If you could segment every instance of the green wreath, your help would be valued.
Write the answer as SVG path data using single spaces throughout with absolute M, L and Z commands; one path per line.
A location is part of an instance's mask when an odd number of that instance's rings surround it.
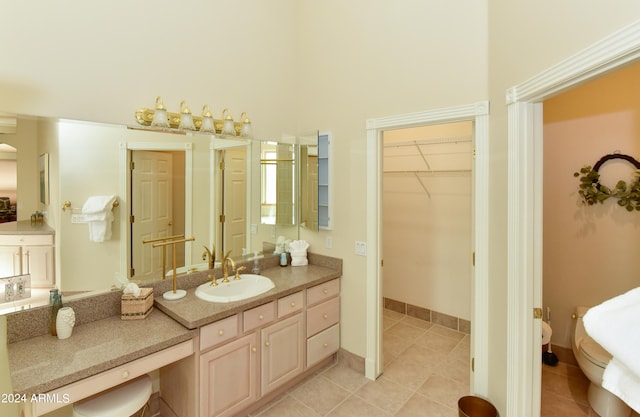
M 580 177 L 579 194 L 584 204 L 589 206 L 601 203 L 610 198 L 617 198 L 618 205 L 625 207 L 627 211 L 640 211 L 640 163 L 631 156 L 620 154 L 611 154 L 603 157 L 592 167 L 588 165 L 583 167 L 580 171 L 574 173 L 574 177 Z M 635 177 L 633 181 L 629 184 L 622 180 L 619 180 L 613 189 L 601 184 L 599 180 L 600 176 L 598 171 L 604 162 L 613 159 L 623 159 L 633 164 L 636 168 Z

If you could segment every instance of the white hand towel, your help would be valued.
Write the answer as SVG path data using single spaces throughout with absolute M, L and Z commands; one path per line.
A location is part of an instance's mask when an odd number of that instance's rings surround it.
M 640 412 L 640 286 L 592 308 L 584 315 L 583 320 L 587 333 L 599 344 L 614 357 L 606 367 L 603 382 L 604 388 L 617 395 L 638 412 Z M 636 400 L 631 402 L 626 400 L 630 398 Z
M 617 396 L 633 409 L 637 412 L 640 412 L 640 377 L 632 372 L 614 357 L 609 363 L 605 369 L 602 385 L 603 387 Z
M 640 286 L 588 310 L 583 319 L 586 331 L 594 340 L 631 371 L 640 376 Z
M 88 222 L 89 228 L 89 240 L 93 242 L 103 242 L 111 239 L 111 226 L 114 218 L 112 212 L 113 204 L 116 198 L 116 197 L 112 195 L 110 196 L 93 196 L 89 197 L 83 206 L 82 211 L 84 215 L 84 220 Z
M 82 214 L 96 214 L 104 212 L 108 210 L 110 211 L 112 208 L 116 198 L 113 194 L 109 196 L 90 196 L 84 204 L 82 210 Z

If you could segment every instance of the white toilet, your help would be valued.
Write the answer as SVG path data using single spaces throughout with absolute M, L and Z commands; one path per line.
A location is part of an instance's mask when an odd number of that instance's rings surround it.
M 127 417 L 134 414 L 145 406 L 151 396 L 152 390 L 152 383 L 149 375 L 145 375 L 130 382 L 117 386 L 106 392 L 74 404 L 73 409 L 73 417 Z
M 631 411 L 630 407 L 624 403 L 621 399 L 602 387 L 602 379 L 606 365 L 611 360 L 612 356 L 586 333 L 583 322 L 583 317 L 589 308 L 580 306 L 576 308 L 575 329 L 572 336 L 572 346 L 575 357 L 581 369 L 590 381 L 588 392 L 588 401 L 591 407 L 602 417 L 628 417 Z

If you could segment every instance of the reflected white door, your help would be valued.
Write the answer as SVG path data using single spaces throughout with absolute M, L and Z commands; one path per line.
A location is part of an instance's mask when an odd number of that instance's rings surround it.
M 224 151 L 225 168 L 224 179 L 224 203 L 223 212 L 225 216 L 225 222 L 223 223 L 224 249 L 225 253 L 231 250 L 232 256 L 238 256 L 242 255 L 242 251 L 246 246 L 246 229 L 247 225 L 246 212 L 246 192 L 247 188 L 246 179 L 247 175 L 246 170 L 246 148 L 228 149 Z
M 173 228 L 172 209 L 172 180 L 173 174 L 172 155 L 166 152 L 150 151 L 132 151 L 133 168 L 131 174 L 131 203 L 133 220 L 131 227 L 132 268 L 134 279 L 143 281 L 161 275 L 162 267 L 162 254 L 163 248 L 153 248 L 151 243 L 145 244 L 141 243 L 145 240 L 171 236 Z M 171 265 L 171 247 L 167 246 L 167 271 Z

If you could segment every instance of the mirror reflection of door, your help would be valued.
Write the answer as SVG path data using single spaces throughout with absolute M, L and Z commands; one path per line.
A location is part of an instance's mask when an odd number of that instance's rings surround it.
M 0 143 L 0 223 L 11 222 L 17 221 L 17 149 L 4 143 Z
M 247 220 L 246 216 L 247 208 L 247 183 L 246 160 L 247 156 L 245 147 L 221 151 L 224 162 L 223 178 L 222 203 L 224 219 L 221 225 L 223 246 L 222 251 L 226 253 L 231 250 L 231 257 L 241 256 L 246 247 L 247 235 L 246 237 Z
M 130 198 L 132 214 L 131 229 L 131 276 L 138 282 L 147 282 L 162 275 L 162 252 L 166 249 L 166 270 L 173 268 L 172 246 L 154 248 L 152 243 L 144 244 L 142 241 L 172 236 L 184 232 L 184 152 L 135 150 L 131 152 L 132 167 L 131 172 L 131 194 Z M 176 245 L 176 267 L 184 266 L 184 244 Z

